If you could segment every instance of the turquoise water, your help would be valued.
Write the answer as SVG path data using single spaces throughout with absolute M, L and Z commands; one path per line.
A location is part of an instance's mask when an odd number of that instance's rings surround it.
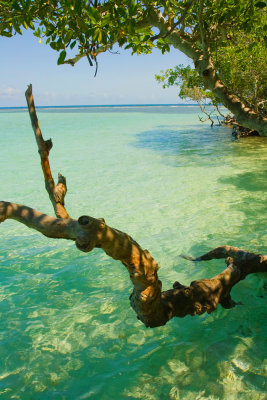
M 212 314 L 171 320 L 165 327 L 146 329 L 137 319 L 129 304 L 131 285 L 127 272 L 121 264 L 109 258 L 98 248 L 87 254 L 79 252 L 70 241 L 48 239 L 13 220 L 0 224 L 0 398 L 28 400 L 68 399 L 135 399 L 206 400 L 265 399 L 267 370 L 266 351 L 267 316 L 265 304 L 264 275 L 250 276 L 233 289 L 233 298 L 245 304 L 230 310 L 219 309 Z M 143 107 L 121 108 L 40 110 L 38 115 L 45 138 L 52 137 L 54 145 L 50 159 L 55 178 L 58 171 L 67 176 L 68 190 L 66 206 L 71 216 L 76 218 L 84 214 L 104 218 L 109 225 L 130 233 L 143 247 L 148 249 L 161 266 L 159 273 L 164 289 L 170 288 L 175 280 L 188 284 L 195 279 L 212 276 L 224 269 L 224 261 L 213 261 L 193 264 L 178 257 L 182 253 L 196 256 L 219 245 L 227 244 L 267 254 L 266 241 L 267 138 L 251 138 L 234 142 L 228 129 L 199 124 L 197 107 Z M 44 188 L 39 159 L 28 115 L 24 110 L 0 110 L 0 187 L 1 199 L 25 204 L 52 215 L 53 211 Z

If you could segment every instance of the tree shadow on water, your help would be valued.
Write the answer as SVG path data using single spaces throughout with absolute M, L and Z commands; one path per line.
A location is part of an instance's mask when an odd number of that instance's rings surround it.
M 253 171 L 242 173 L 237 174 L 229 177 L 223 177 L 219 179 L 219 183 L 234 185 L 237 189 L 242 190 L 250 191 L 254 192 L 259 191 L 267 191 L 267 169 L 266 169 L 262 171 Z
M 249 171 L 236 174 L 232 176 L 222 177 L 218 179 L 219 184 L 231 185 L 235 188 L 228 188 L 233 194 L 233 198 L 237 198 L 237 201 L 232 203 L 229 211 L 236 215 L 237 213 L 241 213 L 239 228 L 235 233 L 235 237 L 231 237 L 235 246 L 249 249 L 252 251 L 266 254 L 266 217 L 267 207 L 266 203 L 267 181 L 267 169 L 263 170 L 259 168 L 257 171 Z
M 244 304 L 225 311 L 219 304 L 217 311 L 209 315 L 191 317 L 189 316 L 183 319 L 174 319 L 171 323 L 173 327 L 173 334 L 176 340 L 169 347 L 167 364 L 174 372 L 178 372 L 174 382 L 174 386 L 182 398 L 186 398 L 192 391 L 197 395 L 201 394 L 205 399 L 210 397 L 222 400 L 243 398 L 247 400 L 254 398 L 263 399 L 265 391 L 264 352 L 264 339 L 266 335 L 266 326 L 261 322 L 267 319 L 264 297 L 258 295 L 256 288 L 258 278 L 255 274 L 238 283 L 233 290 L 233 298 Z M 209 278 L 219 273 L 226 267 L 223 260 L 217 260 L 205 261 L 197 263 L 201 271 L 195 268 L 196 278 Z M 205 241 L 192 246 L 188 253 L 198 256 L 214 247 Z M 221 240 L 217 236 L 214 241 L 219 245 Z
M 210 161 L 216 157 L 218 161 L 218 153 L 220 158 L 229 151 L 229 146 L 233 145 L 229 138 L 229 132 L 228 128 L 218 127 L 212 129 L 204 125 L 192 125 L 192 127 L 186 127 L 186 129 L 177 127 L 176 129 L 172 126 L 157 126 L 155 129 L 142 132 L 136 134 L 136 140 L 133 144 L 134 147 L 142 149 L 148 149 L 162 153 L 166 156 L 171 157 L 190 156 L 190 163 L 199 162 L 199 157 L 209 157 Z M 191 156 L 196 155 L 196 160 Z

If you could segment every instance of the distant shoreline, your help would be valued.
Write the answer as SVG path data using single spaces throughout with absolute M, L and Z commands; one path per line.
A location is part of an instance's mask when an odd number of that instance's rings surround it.
M 111 105 L 113 104 L 109 105 L 69 105 L 47 106 L 36 106 L 36 109 L 67 109 L 76 108 L 74 109 L 81 108 L 124 108 L 141 107 L 139 108 L 146 107 L 198 107 L 198 104 L 117 104 Z M 27 106 L 9 106 L 1 107 L 0 105 L 0 110 L 27 110 Z

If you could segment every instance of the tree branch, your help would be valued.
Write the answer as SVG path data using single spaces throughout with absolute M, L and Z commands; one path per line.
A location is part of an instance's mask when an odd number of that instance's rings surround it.
M 75 57 L 67 59 L 65 61 L 64 60 L 62 64 L 69 64 L 74 67 L 77 62 L 82 58 L 86 56 L 86 53 L 79 53 L 81 54 L 77 54 Z
M 89 49 L 88 48 L 86 52 L 78 53 L 75 57 L 64 60 L 62 64 L 70 64 L 71 66 L 75 66 L 75 65 L 78 61 L 84 57 L 86 57 L 91 56 L 94 60 L 100 54 L 105 52 L 112 48 L 115 42 L 110 42 L 110 43 L 104 46 L 93 47 L 91 50 Z
M 220 259 L 224 258 L 225 259 L 230 258 L 234 260 L 236 265 L 238 265 L 245 271 L 246 275 L 250 273 L 259 272 L 265 272 L 267 269 L 267 256 L 262 255 L 253 253 L 235 247 L 224 245 L 226 246 L 221 246 L 214 249 L 202 255 L 197 258 L 194 258 L 186 256 L 182 256 L 183 258 L 188 259 L 195 262 L 200 261 L 216 259 Z
M 51 238 L 61 238 L 65 239 L 76 240 L 77 234 L 77 221 L 70 218 L 56 218 L 49 216 L 27 206 L 10 202 L 0 201 L 0 223 L 5 221 L 7 219 L 12 219 L 17 221 L 25 225 L 30 228 L 38 231 L 44 235 Z
M 202 112 L 203 113 L 208 117 L 204 120 L 199 116 L 198 116 L 200 121 L 203 122 L 207 122 L 205 121 L 210 120 L 211 124 L 211 127 L 213 127 L 214 123 L 213 118 L 212 120 L 211 116 L 213 112 L 213 109 L 209 114 L 205 109 L 205 108 L 201 103 L 201 101 L 199 101 L 197 102 Z
M 59 172 L 58 177 L 58 183 L 56 186 L 52 175 L 49 160 L 49 153 L 53 145 L 51 139 L 45 141 L 43 138 L 36 112 L 35 107 L 34 101 L 32 93 L 32 85 L 30 84 L 27 89 L 25 93 L 26 101 L 27 99 L 28 108 L 32 126 L 35 136 L 41 161 L 41 164 L 45 181 L 45 186 L 48 193 L 53 206 L 57 217 L 62 218 L 70 218 L 65 208 L 64 203 L 64 199 L 67 191 L 66 180 Z
M 206 57 L 209 58 L 210 56 L 210 49 L 208 45 L 208 40 L 205 28 L 204 29 L 203 14 L 203 0 L 199 0 L 200 3 L 198 7 L 198 16 L 199 28 L 202 45 L 203 52 Z
M 103 249 L 106 254 L 116 260 L 120 260 L 127 269 L 134 287 L 130 299 L 131 305 L 140 320 L 148 327 L 154 327 L 163 325 L 173 317 L 183 317 L 189 314 L 194 315 L 206 312 L 211 313 L 220 304 L 225 308 L 232 308 L 236 303 L 231 299 L 230 292 L 232 287 L 250 273 L 267 271 L 267 257 L 228 246 L 221 246 L 197 258 L 183 257 L 195 261 L 209 260 L 215 258 L 226 258 L 228 266 L 222 273 L 210 279 L 203 279 L 191 282 L 190 286 L 185 286 L 176 281 L 173 285 L 173 289 L 161 292 L 162 285 L 157 274 L 159 266 L 147 250 L 143 250 L 141 246 L 128 234 L 108 226 L 102 218 L 97 219 L 89 216 L 83 216 L 76 220 L 69 218 L 59 219 L 48 216 L 40 212 L 25 206 L 2 201 L 0 205 L 0 223 L 8 219 L 13 219 L 40 232 L 44 235 L 51 238 L 61 238 L 74 240 L 78 249 L 85 252 L 91 252 L 95 247 Z
M 194 315 L 206 312 L 210 313 L 216 309 L 219 303 L 225 308 L 234 307 L 236 303 L 231 299 L 230 292 L 234 285 L 251 273 L 267 271 L 267 256 L 252 253 L 236 248 L 228 246 L 221 246 L 197 258 L 182 256 L 185 258 L 194 261 L 210 260 L 214 258 L 225 258 L 228 266 L 223 272 L 210 279 L 203 279 L 191 282 L 190 286 L 185 286 L 178 282 L 173 283 L 173 289 L 162 292 L 162 284 L 157 275 L 159 267 L 147 249 L 143 250 L 141 246 L 128 234 L 107 225 L 103 218 L 95 218 L 88 216 L 82 216 L 77 220 L 70 218 L 65 211 L 66 217 L 58 211 L 54 185 L 48 158 L 51 142 L 47 143 L 43 139 L 35 110 L 32 94 L 31 84 L 26 92 L 27 100 L 32 123 L 41 159 L 42 168 L 50 198 L 60 218 L 54 218 L 26 206 L 10 202 L 0 201 L 0 223 L 8 219 L 13 219 L 37 231 L 50 238 L 61 238 L 75 241 L 77 248 L 82 251 L 89 252 L 95 248 L 102 248 L 106 254 L 116 260 L 120 260 L 128 271 L 133 285 L 133 291 L 130 297 L 130 302 L 139 319 L 148 327 L 153 327 L 165 325 L 167 321 L 174 317 L 183 317 L 187 315 Z
M 195 46 L 192 35 L 188 34 L 182 34 L 176 29 L 172 30 L 167 21 L 159 10 L 152 7 L 151 8 L 148 14 L 148 20 L 151 26 L 158 28 L 160 32 L 157 36 L 166 38 L 166 41 L 175 48 L 183 52 L 183 53 L 194 61 L 195 67 L 201 77 L 203 77 L 206 87 L 212 91 L 217 96 L 227 109 L 235 115 L 238 123 L 246 127 L 257 131 L 262 136 L 267 136 L 267 119 L 265 116 L 259 115 L 249 107 L 237 96 L 229 92 L 228 88 L 221 81 L 217 73 L 211 58 L 202 16 L 199 10 L 199 15 L 200 19 L 199 24 L 201 37 L 203 46 L 203 50 L 201 50 Z M 201 1 L 200 5 L 204 3 Z
M 155 8 L 151 7 L 147 16 L 146 22 L 149 26 L 153 26 L 159 29 L 160 33 L 156 36 L 166 38 L 169 44 L 173 45 L 173 46 L 181 51 L 186 55 L 194 60 L 198 58 L 199 54 L 198 49 L 194 46 L 194 42 L 191 40 L 189 35 L 184 33 L 180 34 L 178 30 L 170 27 L 168 21 L 164 17 L 160 11 Z

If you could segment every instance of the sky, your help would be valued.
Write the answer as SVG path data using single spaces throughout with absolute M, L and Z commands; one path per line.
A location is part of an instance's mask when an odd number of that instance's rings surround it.
M 178 97 L 178 88 L 163 89 L 161 85 L 157 83 L 154 76 L 161 71 L 179 64 L 191 64 L 190 59 L 174 48 L 164 56 L 156 48 L 151 55 L 131 55 L 131 51 L 119 49 L 119 54 L 112 54 L 108 52 L 98 57 L 99 66 L 97 75 L 94 79 L 95 67 L 90 67 L 86 59 L 82 59 L 73 67 L 69 65 L 57 65 L 58 53 L 43 41 L 39 44 L 39 39 L 33 36 L 32 32 L 24 30 L 22 37 L 18 34 L 11 38 L 0 37 L 1 60 L 0 67 L 0 107 L 13 107 L 26 105 L 24 94 L 28 84 L 32 83 L 34 96 L 36 105 L 42 106 L 65 105 L 97 105 L 120 104 L 175 104 L 184 102 Z

